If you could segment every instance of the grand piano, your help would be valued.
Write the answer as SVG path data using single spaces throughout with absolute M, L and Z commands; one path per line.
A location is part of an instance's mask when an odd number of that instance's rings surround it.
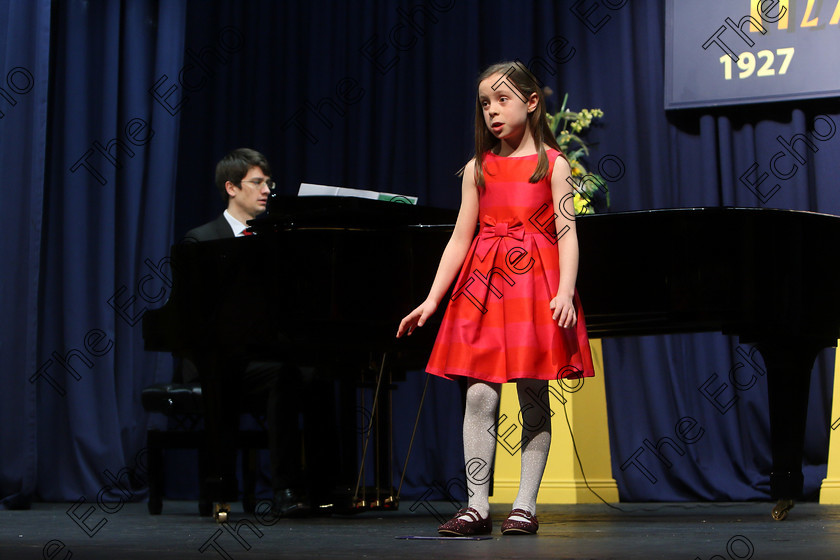
M 390 392 L 394 381 L 408 369 L 424 369 L 441 317 L 439 313 L 425 330 L 405 340 L 395 339 L 396 328 L 408 308 L 417 305 L 427 295 L 444 245 L 450 236 L 456 215 L 451 211 L 393 202 L 341 197 L 276 197 L 271 198 L 268 215 L 250 222 L 250 229 L 257 235 L 198 243 L 187 240 L 172 247 L 173 288 L 166 305 L 143 315 L 143 335 L 146 350 L 170 352 L 191 358 L 200 375 L 208 456 L 206 483 L 207 497 L 218 504 L 237 500 L 233 463 L 238 409 L 232 397 L 238 393 L 234 377 L 248 361 L 289 363 L 335 373 L 339 402 L 327 401 L 331 388 L 323 387 L 324 406 L 338 406 L 338 436 L 321 438 L 338 451 L 330 466 L 331 486 L 349 489 L 351 495 L 335 495 L 333 501 L 341 511 L 397 507 L 391 483 Z M 360 404 L 355 401 L 359 392 L 368 400 Z M 374 478 L 370 493 L 364 482 Z
M 425 298 L 457 214 L 453 211 L 371 200 L 327 197 L 279 197 L 272 201 L 267 217 L 250 223 L 257 235 L 250 238 L 178 245 L 173 248 L 174 287 L 166 306 L 144 316 L 143 332 L 147 350 L 186 351 L 203 357 L 199 366 L 209 409 L 223 410 L 225 366 L 229 356 L 283 357 L 304 364 L 332 363 L 345 367 L 369 362 L 372 354 L 388 358 L 392 367 L 423 370 L 443 310 L 422 330 L 398 340 L 393 337 L 401 317 Z M 784 519 L 802 490 L 802 453 L 810 374 L 817 352 L 835 345 L 840 333 L 840 299 L 832 296 L 838 271 L 835 259 L 825 257 L 825 247 L 836 247 L 840 236 L 840 217 L 803 212 L 761 209 L 697 208 L 590 215 L 577 219 L 581 255 L 599 255 L 582 259 L 577 283 L 592 338 L 711 331 L 734 335 L 760 350 L 767 368 L 773 461 L 771 487 L 774 519 Z

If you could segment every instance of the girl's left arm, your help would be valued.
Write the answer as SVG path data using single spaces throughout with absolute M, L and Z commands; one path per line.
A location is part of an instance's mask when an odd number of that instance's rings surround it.
M 577 319 L 573 301 L 579 260 L 579 253 L 576 229 L 574 205 L 570 166 L 564 157 L 558 156 L 555 161 L 551 178 L 551 187 L 554 212 L 558 216 L 555 220 L 556 230 L 560 236 L 557 242 L 559 254 L 559 283 L 555 297 L 551 302 L 550 306 L 553 311 L 553 317 L 560 327 L 571 328 L 576 325 Z

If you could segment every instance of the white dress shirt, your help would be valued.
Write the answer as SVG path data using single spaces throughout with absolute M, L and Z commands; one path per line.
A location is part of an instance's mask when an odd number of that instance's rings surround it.
M 243 231 L 249 227 L 245 224 L 243 224 L 231 215 L 226 209 L 223 214 L 225 218 L 230 226 L 236 238 L 237 237 L 243 237 Z

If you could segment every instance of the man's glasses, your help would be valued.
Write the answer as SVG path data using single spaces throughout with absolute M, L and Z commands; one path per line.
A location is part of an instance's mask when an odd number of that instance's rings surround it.
M 264 184 L 271 190 L 275 189 L 276 183 L 270 179 L 254 179 L 250 180 L 244 180 L 240 182 L 250 184 L 253 188 L 257 189 L 261 189 Z

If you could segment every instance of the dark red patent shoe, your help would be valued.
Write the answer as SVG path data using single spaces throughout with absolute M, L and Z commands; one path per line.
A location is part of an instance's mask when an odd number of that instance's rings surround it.
M 451 519 L 440 526 L 438 530 L 440 534 L 448 536 L 460 536 L 483 535 L 488 534 L 492 532 L 492 521 L 490 517 L 482 518 L 478 512 L 472 507 L 468 507 L 462 509 Z
M 503 535 L 513 535 L 536 534 L 539 527 L 537 517 L 530 512 L 520 509 L 515 509 L 510 512 L 508 517 L 503 523 L 501 529 Z

